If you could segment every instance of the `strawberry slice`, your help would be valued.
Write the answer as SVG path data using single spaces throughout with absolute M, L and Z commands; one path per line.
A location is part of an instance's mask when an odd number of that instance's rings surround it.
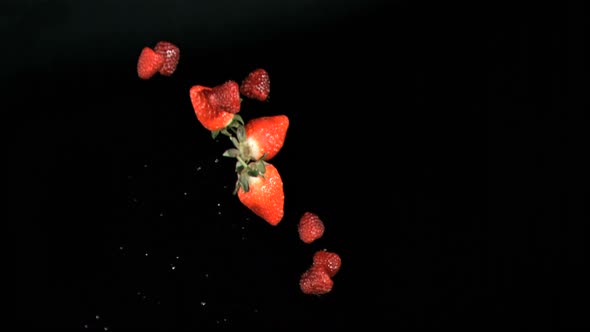
M 179 62 L 180 52 L 179 48 L 174 44 L 170 42 L 166 41 L 160 41 L 155 45 L 154 50 L 155 52 L 164 56 L 165 60 L 162 67 L 160 68 L 159 73 L 164 76 L 171 76 L 175 71 Z
M 315 241 L 323 236 L 325 228 L 324 224 L 317 214 L 310 212 L 305 212 L 301 217 L 298 224 L 298 231 L 300 239 L 305 243 L 309 244 Z
M 148 47 L 144 47 L 141 52 L 138 59 L 137 66 L 137 73 L 139 77 L 144 80 L 147 80 L 154 76 L 162 67 L 165 61 L 165 57 L 163 55 L 156 52 L 152 49 Z
M 263 101 L 267 100 L 270 90 L 270 79 L 268 73 L 265 69 L 258 68 L 248 74 L 241 83 L 240 88 L 241 94 L 249 98 L 258 100 Z
M 275 226 L 282 220 L 284 213 L 284 198 L 283 183 L 280 175 L 275 166 L 261 160 L 257 162 L 253 162 L 248 165 L 245 165 L 239 161 L 236 166 L 236 170 L 238 177 L 236 184 L 238 198 L 242 204 L 271 225 Z
M 213 108 L 218 109 L 222 111 L 235 114 L 240 111 L 240 107 L 241 101 L 239 93 L 239 86 L 235 81 L 229 80 L 222 84 L 216 86 L 211 89 L 204 92 L 210 104 Z
M 222 111 L 211 106 L 205 93 L 212 90 L 212 88 L 200 85 L 194 85 L 189 92 L 191 102 L 198 121 L 207 129 L 215 133 L 221 131 L 231 124 L 234 119 L 234 114 Z

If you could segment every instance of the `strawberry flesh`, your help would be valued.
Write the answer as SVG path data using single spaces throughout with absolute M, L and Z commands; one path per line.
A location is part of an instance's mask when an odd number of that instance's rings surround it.
M 137 73 L 139 77 L 144 80 L 147 80 L 154 76 L 162 67 L 165 61 L 165 57 L 152 49 L 148 47 L 144 47 L 141 52 L 138 59 L 137 66 Z

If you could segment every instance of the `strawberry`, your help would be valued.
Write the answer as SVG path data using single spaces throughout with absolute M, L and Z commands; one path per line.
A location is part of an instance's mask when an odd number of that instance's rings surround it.
M 269 163 L 262 161 L 253 162 L 247 165 L 239 160 L 236 166 L 236 172 L 238 172 L 238 179 L 236 183 L 236 189 L 238 197 L 241 203 L 272 226 L 276 226 L 282 220 L 284 213 L 284 198 L 283 183 L 280 175 L 276 167 Z
M 210 104 L 213 108 L 218 109 L 222 111 L 234 114 L 240 112 L 240 107 L 241 101 L 239 93 L 239 86 L 235 81 L 229 80 L 222 84 L 216 86 L 211 89 L 204 92 Z
M 340 270 L 341 264 L 341 259 L 339 255 L 334 252 L 323 250 L 319 250 L 314 254 L 313 259 L 313 266 L 321 267 L 321 268 L 325 269 L 329 276 L 332 277 Z
M 174 44 L 167 41 L 160 41 L 155 45 L 154 50 L 155 52 L 164 56 L 165 60 L 162 67 L 160 68 L 159 73 L 164 76 L 170 76 L 176 71 L 177 65 L 179 61 L 180 53 L 179 48 Z
M 322 221 L 317 214 L 310 212 L 305 212 L 301 217 L 299 221 L 298 227 L 298 231 L 300 239 L 305 243 L 309 244 L 322 237 L 325 229 L 324 225 Z
M 270 91 L 270 81 L 269 76 L 266 70 L 259 68 L 249 73 L 245 79 L 241 82 L 240 89 L 241 94 L 249 98 L 264 101 L 267 99 Z
M 328 293 L 333 289 L 334 283 L 324 268 L 317 266 L 312 266 L 302 274 L 300 278 L 299 285 L 301 290 L 304 294 L 319 295 L 323 295 Z
M 152 77 L 161 69 L 165 61 L 165 57 L 152 49 L 148 47 L 144 47 L 141 52 L 138 59 L 137 66 L 137 73 L 139 77 L 144 80 L 150 79 Z
M 205 93 L 212 90 L 212 88 L 200 85 L 196 85 L 190 88 L 190 97 L 193 108 L 199 122 L 207 129 L 215 133 L 224 129 L 230 125 L 234 119 L 234 114 L 222 111 L 211 106 L 207 98 Z

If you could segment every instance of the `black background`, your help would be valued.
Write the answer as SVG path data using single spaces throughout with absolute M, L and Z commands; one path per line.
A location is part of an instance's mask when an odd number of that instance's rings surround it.
M 16 254 L 16 326 L 115 331 L 133 327 L 172 330 L 233 327 L 270 327 L 281 329 L 383 325 L 389 327 L 580 327 L 584 325 L 582 299 L 584 250 L 581 180 L 577 173 L 583 151 L 574 145 L 581 140 L 584 53 L 583 8 L 562 4 L 551 7 L 454 6 L 406 1 L 320 1 L 105 1 L 101 2 L 43 1 L 8 2 L 1 21 L 10 35 L 5 42 L 5 106 L 20 116 L 13 139 L 18 164 L 17 185 Z M 213 86 L 229 79 L 240 81 L 249 71 L 264 67 L 271 76 L 271 99 L 265 103 L 245 99 L 240 114 L 247 120 L 261 115 L 287 114 L 290 125 L 285 145 L 273 161 L 285 183 L 285 218 L 273 228 L 248 212 L 230 193 L 234 182 L 233 163 L 220 155 L 230 145 L 223 137 L 214 141 L 195 119 L 187 92 L 195 84 Z M 298 288 L 299 275 L 310 265 L 314 250 L 327 249 L 339 253 L 343 262 L 332 292 L 322 297 L 303 295 Z M 141 48 L 166 39 L 181 47 L 180 62 L 174 76 L 139 80 L 134 67 Z M 296 223 L 304 211 L 315 211 L 327 225 L 324 237 L 313 244 L 304 244 L 297 238 Z

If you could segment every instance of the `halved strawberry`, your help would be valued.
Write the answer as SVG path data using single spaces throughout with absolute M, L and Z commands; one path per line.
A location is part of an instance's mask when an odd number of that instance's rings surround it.
M 190 97 L 193 108 L 199 122 L 207 129 L 215 133 L 224 129 L 230 125 L 234 119 L 234 114 L 222 111 L 211 106 L 205 93 L 212 90 L 212 88 L 200 85 L 196 85 L 190 88 Z
M 141 52 L 138 59 L 137 66 L 137 73 L 139 77 L 144 80 L 149 79 L 159 72 L 163 65 L 165 60 L 164 56 L 156 52 L 152 49 L 148 47 L 144 47 Z
M 240 89 L 241 94 L 249 98 L 256 99 L 261 101 L 265 101 L 268 97 L 270 90 L 270 79 L 268 73 L 265 69 L 259 68 L 248 74 L 246 78 L 241 82 Z
M 222 84 L 216 86 L 211 89 L 203 92 L 207 97 L 210 104 L 213 108 L 218 109 L 222 111 L 234 114 L 240 112 L 240 107 L 241 101 L 239 93 L 239 86 L 235 81 L 229 80 Z
M 301 217 L 298 224 L 298 231 L 300 239 L 305 243 L 309 244 L 315 241 L 323 236 L 325 228 L 324 224 L 317 214 L 310 212 L 305 212 Z
M 265 220 L 269 224 L 275 226 L 281 221 L 284 215 L 284 196 L 283 183 L 280 175 L 276 167 L 269 163 L 262 161 L 253 162 L 247 165 L 239 159 L 235 167 L 238 174 L 238 179 L 236 183 L 236 190 L 240 202 L 258 216 Z
M 281 149 L 283 147 L 289 125 L 289 118 L 285 115 L 275 115 L 255 118 L 247 122 L 244 127 L 236 127 L 236 133 L 237 139 L 232 137 L 233 148 L 224 152 L 224 156 L 233 157 L 239 156 L 246 163 L 263 159 L 268 161 L 275 157 Z
M 179 48 L 174 44 L 170 42 L 166 41 L 160 41 L 154 46 L 154 51 L 164 56 L 165 60 L 163 66 L 160 68 L 159 73 L 164 76 L 171 76 L 175 71 L 179 62 L 180 52 Z

